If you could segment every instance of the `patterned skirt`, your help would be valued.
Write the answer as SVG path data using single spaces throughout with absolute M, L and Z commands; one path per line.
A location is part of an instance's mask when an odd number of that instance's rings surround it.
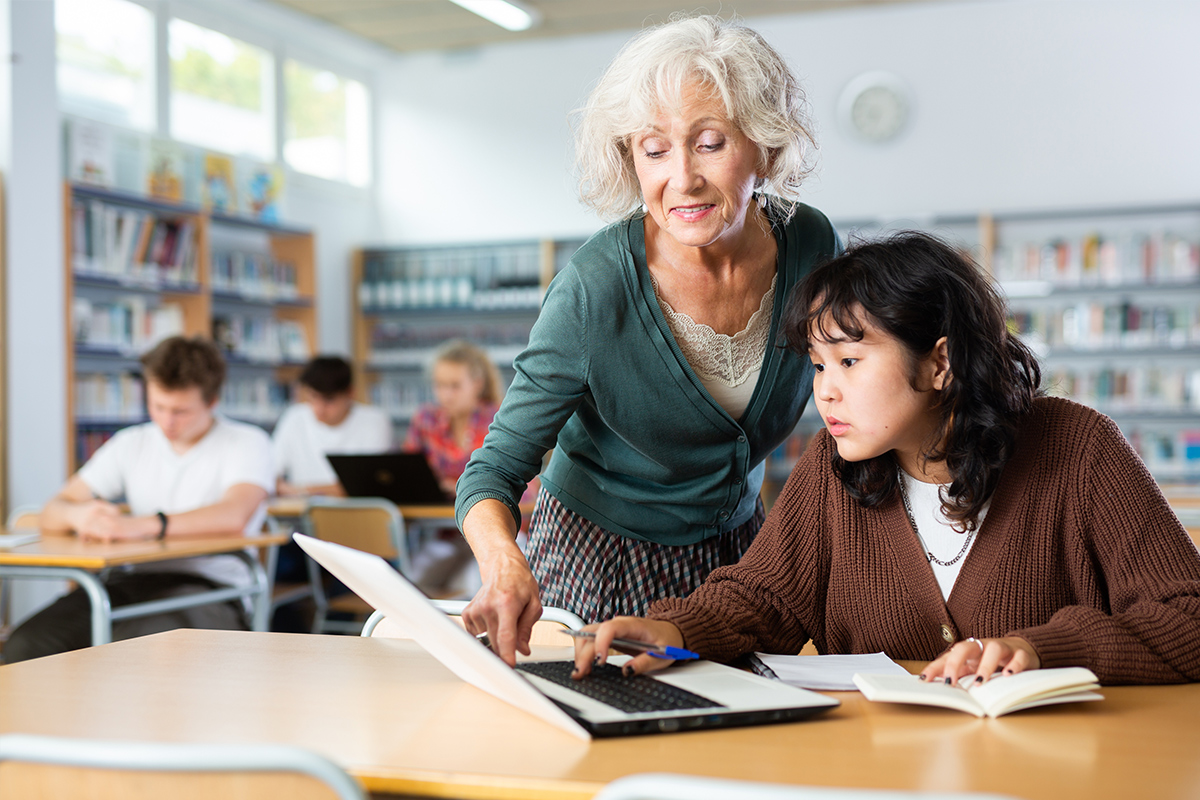
M 540 588 L 542 605 L 568 609 L 588 622 L 598 622 L 620 615 L 643 615 L 654 600 L 670 597 L 685 597 L 695 590 L 716 567 L 736 563 L 751 544 L 766 516 L 760 499 L 754 516 L 738 528 L 692 545 L 670 546 L 630 538 L 607 531 L 568 509 L 542 487 L 530 523 L 528 561 Z

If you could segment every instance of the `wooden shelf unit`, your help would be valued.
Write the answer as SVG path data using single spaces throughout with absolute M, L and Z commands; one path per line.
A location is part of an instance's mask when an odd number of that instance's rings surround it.
M 511 362 L 527 342 L 528 332 L 539 312 L 542 293 L 584 240 L 578 239 L 419 247 L 375 247 L 359 249 L 354 255 L 351 279 L 354 361 L 359 399 L 386 407 L 401 432 L 418 404 L 433 401 L 425 371 L 435 347 L 450 338 L 466 338 L 482 346 L 497 364 L 506 383 L 511 379 Z M 412 342 L 377 351 L 372 344 L 380 325 L 411 335 Z M 387 401 L 397 390 L 412 397 L 402 404 Z
M 925 230 L 959 245 L 993 276 L 1009 302 L 1012 325 L 1021 331 L 1042 362 L 1044 387 L 1050 392 L 1088 404 L 1113 417 L 1161 484 L 1200 483 L 1200 322 L 1200 207 L 1200 203 L 1116 208 L 1069 209 L 909 219 L 846 221 L 836 225 L 845 241 L 879 238 L 901 229 Z M 1091 319 L 1098 315 L 1091 307 L 1102 308 L 1100 329 L 1078 324 L 1072 347 L 1039 333 L 1029 321 L 1037 309 L 1072 309 L 1077 317 L 1085 306 Z M 810 402 L 792 440 L 783 444 L 768 461 L 767 481 L 772 490 L 781 487 L 800 452 L 823 423 Z M 1111 385 L 1129 386 L 1135 377 L 1144 384 L 1157 388 L 1165 375 L 1172 388 L 1162 391 L 1116 393 Z M 1147 330 L 1145 308 L 1160 319 L 1160 331 Z M 1014 269 L 1014 251 L 1019 249 L 1022 269 Z M 1026 263 L 1031 252 L 1040 259 L 1037 264 Z M 1161 333 L 1161 320 L 1167 319 L 1167 333 Z M 1064 381 L 1064 375 L 1085 376 Z M 1133 319 L 1141 324 L 1130 331 Z
M 130 303 L 132 319 L 170 307 L 179 309 L 179 332 L 188 336 L 214 337 L 214 321 L 237 316 L 270 333 L 286 322 L 294 351 L 279 358 L 244 358 L 227 349 L 227 397 L 245 380 L 274 389 L 290 386 L 318 343 L 315 304 L 315 247 L 313 231 L 206 211 L 193 205 L 169 202 L 93 186 L 68 183 L 64 187 L 64 255 L 67 334 L 67 437 L 69 474 L 74 472 L 87 454 L 79 451 L 81 428 L 97 434 L 97 438 L 145 418 L 129 407 L 108 419 L 78 417 L 77 386 L 82 375 L 126 377 L 138 371 L 137 357 L 162 337 L 131 331 L 132 338 L 98 348 L 79 338 L 81 301 L 106 306 Z M 157 224 L 176 225 L 176 237 L 192 236 L 190 257 L 173 266 L 154 269 L 145 263 L 153 248 Z M 234 286 L 214 288 L 214 258 L 218 252 L 259 259 L 258 266 L 277 273 L 265 280 L 243 274 Z M 274 419 L 240 413 L 245 409 L 223 405 L 223 413 L 269 427 Z M 107 231 L 99 235 L 95 227 L 111 209 L 120 220 L 103 222 Z M 124 226 L 133 223 L 136 234 L 124 234 Z M 77 242 L 80 232 L 91 238 Z M 190 273 L 182 262 L 193 264 Z
M 1161 364 L 1172 383 L 1174 403 L 1157 396 L 1142 404 L 1125 399 L 1106 403 L 1087 393 L 1073 393 L 1060 382 L 1046 389 L 1092 405 L 1114 417 L 1162 484 L 1200 483 L 1200 337 L 1200 269 L 1194 263 L 1200 256 L 1200 202 L 1172 205 L 987 213 L 885 220 L 847 220 L 835 223 L 845 242 L 877 238 L 899 230 L 915 229 L 930 232 L 959 245 L 993 276 L 1009 301 L 1014 325 L 1020 325 L 1031 305 L 1087 302 L 1128 306 L 1143 301 L 1149 309 L 1171 307 L 1168 335 L 1141 345 L 1123 329 L 1114 345 L 1110 331 L 1066 349 L 1029 338 L 1042 362 L 1047 382 L 1062 374 L 1062 364 L 1083 373 L 1096 367 L 1120 376 L 1122 363 L 1140 368 Z M 464 335 L 473 325 L 494 328 L 502 318 L 501 312 L 477 308 L 382 308 L 363 286 L 370 281 L 368 260 L 385 256 L 421 254 L 472 251 L 483 255 L 509 245 L 466 245 L 422 248 L 368 248 L 356 252 L 352 277 L 355 363 L 360 375 L 359 396 L 367 401 L 384 374 L 420 370 L 431 346 L 404 348 L 402 363 L 380 364 L 372 350 L 372 334 L 382 319 L 426 329 L 444 325 L 447 332 L 457 325 Z M 781 445 L 768 461 L 768 493 L 772 484 L 781 485 L 799 452 L 822 423 L 811 402 L 792 440 Z M 1024 242 L 1045 249 L 1050 264 L 1065 264 L 1063 272 L 1035 279 L 1011 274 L 1012 250 Z M 544 288 L 581 242 L 517 243 L 539 250 L 539 284 Z M 1107 247 L 1108 275 L 1081 268 L 1075 279 L 1072 249 L 1085 238 L 1090 248 Z M 1157 253 L 1153 267 L 1125 264 L 1114 274 L 1111 260 L 1131 258 L 1133 239 Z M 530 325 L 537 314 L 536 307 L 526 310 Z M 514 342 L 500 348 L 503 354 L 521 344 Z M 413 382 L 426 381 L 425 375 L 413 374 Z M 396 413 L 403 424 L 406 408 Z M 1155 376 L 1138 379 L 1155 384 Z

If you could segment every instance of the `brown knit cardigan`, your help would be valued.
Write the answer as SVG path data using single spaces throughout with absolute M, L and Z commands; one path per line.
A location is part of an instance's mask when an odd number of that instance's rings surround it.
M 810 637 L 821 654 L 885 653 L 896 659 L 931 660 L 963 637 L 1021 636 L 1036 648 L 1043 667 L 1086 666 L 1106 684 L 1200 681 L 1200 555 L 1145 467 L 1110 419 L 1083 406 L 1058 398 L 1040 398 L 1021 424 L 1013 457 L 1004 470 L 980 531 L 946 602 L 897 495 L 873 508 L 861 508 L 847 493 L 830 466 L 835 442 L 822 430 L 797 465 L 752 546 L 738 564 L 718 569 L 689 598 L 657 601 L 648 616 L 672 622 L 682 631 L 687 647 L 713 660 L 727 661 L 749 650 L 796 654 Z

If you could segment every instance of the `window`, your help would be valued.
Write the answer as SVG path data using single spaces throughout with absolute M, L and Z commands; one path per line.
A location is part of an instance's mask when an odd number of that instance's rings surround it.
M 55 10 L 57 49 L 57 81 L 61 107 L 64 111 L 118 125 L 144 130 L 155 128 L 155 42 L 153 13 L 141 6 L 124 0 L 57 0 Z
M 265 160 L 274 160 L 274 99 L 273 58 L 267 51 L 212 30 L 178 19 L 171 19 L 169 27 L 170 91 L 170 134 L 176 139 L 227 153 L 249 155 Z
M 285 63 L 284 78 L 286 93 L 286 122 L 284 157 L 289 166 L 298 171 L 334 180 L 345 181 L 357 186 L 367 186 L 370 171 L 368 94 L 364 84 L 289 59 Z

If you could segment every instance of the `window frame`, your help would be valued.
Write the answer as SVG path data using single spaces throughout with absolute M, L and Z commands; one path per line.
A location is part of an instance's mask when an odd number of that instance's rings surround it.
M 61 93 L 56 96 L 56 105 L 60 113 L 68 116 L 85 118 L 112 127 L 120 128 L 142 135 L 162 136 L 161 120 L 162 98 L 164 76 L 162 59 L 164 54 L 161 48 L 162 43 L 159 31 L 163 16 L 160 12 L 163 0 L 123 0 L 144 9 L 150 14 L 153 40 L 150 69 L 152 74 L 154 106 L 151 115 L 153 122 L 149 128 L 145 128 L 117 123 L 110 119 L 99 119 L 91 115 L 81 114 L 75 108 L 64 108 Z M 57 71 L 59 63 L 57 51 L 55 57 L 56 83 L 57 90 Z M 58 33 L 56 24 L 55 31 L 56 46 Z
M 185 0 L 124 0 L 149 10 L 153 17 L 154 36 L 155 124 L 150 131 L 126 126 L 115 126 L 141 134 L 177 141 L 185 146 L 210 149 L 172 138 L 170 128 L 171 91 L 170 76 L 169 33 L 170 20 L 175 18 L 224 34 L 266 51 L 273 59 L 273 85 L 272 157 L 265 160 L 285 171 L 287 185 L 323 191 L 331 190 L 360 194 L 372 193 L 377 185 L 379 158 L 379 98 L 376 78 L 379 71 L 309 45 L 304 40 L 315 36 L 297 38 L 267 30 L 267 21 L 257 25 L 253 20 L 254 13 L 233 3 L 223 2 L 203 5 Z M 289 58 L 310 67 L 330 71 L 342 78 L 357 81 L 365 87 L 368 96 L 367 155 L 369 160 L 365 185 L 359 186 L 348 181 L 317 176 L 296 170 L 285 159 L 287 108 L 284 64 Z M 370 55 L 367 60 L 379 62 L 392 55 Z M 70 116 L 81 116 L 61 108 L 61 102 L 58 109 Z M 287 15 L 299 17 L 298 13 L 279 11 Z M 312 24 L 305 17 L 303 24 Z
M 279 82 L 278 133 L 279 162 L 292 176 L 325 184 L 334 184 L 356 190 L 368 191 L 374 189 L 377 165 L 378 119 L 377 94 L 372 73 L 349 64 L 341 60 L 300 45 L 287 44 L 283 48 L 276 67 Z M 289 165 L 284 155 L 287 138 L 287 95 L 285 82 L 285 65 L 287 60 L 293 60 L 307 67 L 332 72 L 341 79 L 357 81 L 365 87 L 367 94 L 368 167 L 366 184 L 360 186 L 347 180 L 331 179 L 300 171 Z

